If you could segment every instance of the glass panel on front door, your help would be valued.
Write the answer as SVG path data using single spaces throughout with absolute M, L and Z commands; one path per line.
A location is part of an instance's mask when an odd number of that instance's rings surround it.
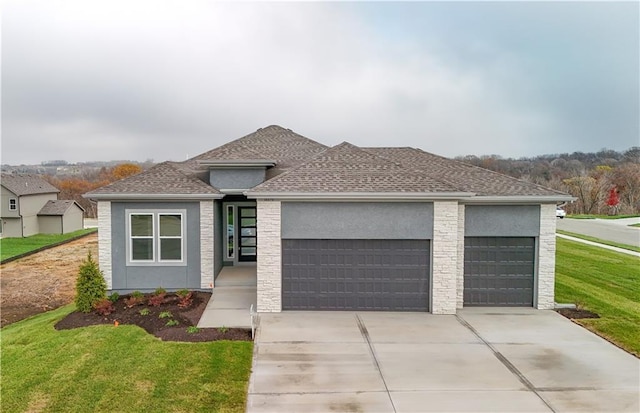
M 239 253 L 238 260 L 245 262 L 251 262 L 256 261 L 257 229 L 256 231 L 256 207 L 238 207 L 239 221 L 239 235 L 240 241 L 238 245 L 238 249 Z

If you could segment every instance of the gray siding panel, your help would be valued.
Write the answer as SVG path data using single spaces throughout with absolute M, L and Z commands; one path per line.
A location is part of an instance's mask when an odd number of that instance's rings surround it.
M 136 290 L 145 291 L 152 291 L 159 287 L 170 289 L 200 289 L 200 212 L 199 203 L 175 202 L 177 203 L 167 202 L 149 203 L 143 202 L 111 202 L 112 227 L 112 256 L 113 290 L 118 291 Z M 185 239 L 186 245 L 185 251 L 187 260 L 187 266 L 170 266 L 154 265 L 138 266 L 126 265 L 126 209 L 147 210 L 153 211 L 166 209 L 168 210 L 185 209 L 187 217 Z
M 538 236 L 540 231 L 540 205 L 465 205 L 465 236 L 475 237 L 479 236 L 498 237 L 502 236 L 509 237 L 521 237 Z
M 429 240 L 283 240 L 282 304 L 284 310 L 362 310 L 385 311 L 429 311 Z
M 433 232 L 433 203 L 389 203 L 327 202 L 287 202 L 282 204 L 282 239 L 431 239 Z
M 535 239 L 531 237 L 465 237 L 464 261 L 464 306 L 533 306 Z
M 226 168 L 224 169 L 214 169 L 210 170 L 210 181 L 211 185 L 219 189 L 249 189 L 263 182 L 265 178 L 265 168 L 240 169 Z

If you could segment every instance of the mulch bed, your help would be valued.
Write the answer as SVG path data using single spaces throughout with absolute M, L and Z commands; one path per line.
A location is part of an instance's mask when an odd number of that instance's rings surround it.
M 600 318 L 598 314 L 591 312 L 587 310 L 581 309 L 562 308 L 555 310 L 560 314 L 567 318 L 571 319 L 575 319 Z
M 165 341 L 198 342 L 204 342 L 221 340 L 252 341 L 250 329 L 230 328 L 200 328 L 198 332 L 190 333 L 186 329 L 191 326 L 196 326 L 208 303 L 212 293 L 194 292 L 191 304 L 184 308 L 178 306 L 178 297 L 174 294 L 167 294 L 163 303 L 158 306 L 150 306 L 147 301 L 151 295 L 147 294 L 143 303 L 128 308 L 124 300 L 130 296 L 122 296 L 114 303 L 115 311 L 105 317 L 94 312 L 88 313 L 72 312 L 55 325 L 56 330 L 62 330 L 88 326 L 109 324 L 136 325 L 142 328 L 149 333 Z M 174 320 L 179 323 L 174 326 L 166 326 L 168 320 Z M 164 312 L 171 312 L 171 317 L 160 318 L 160 314 Z

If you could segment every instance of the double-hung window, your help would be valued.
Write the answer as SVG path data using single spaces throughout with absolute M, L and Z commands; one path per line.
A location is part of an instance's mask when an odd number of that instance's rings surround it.
M 143 265 L 150 264 L 154 265 L 179 264 L 185 263 L 185 211 L 168 211 L 148 212 L 128 211 L 128 265 Z
M 9 210 L 17 210 L 17 200 L 15 198 L 11 198 L 10 200 L 9 198 Z

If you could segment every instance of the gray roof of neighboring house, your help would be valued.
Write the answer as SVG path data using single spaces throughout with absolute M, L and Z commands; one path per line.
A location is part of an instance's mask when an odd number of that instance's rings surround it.
M 201 195 L 220 195 L 219 191 L 196 177 L 193 176 L 181 168 L 182 165 L 171 162 L 163 162 L 141 173 L 120 180 L 87 193 L 85 197 L 92 197 L 96 195 L 114 195 L 112 194 L 149 196 L 158 195 L 182 195 L 186 196 Z
M 246 192 L 251 195 L 282 194 L 380 194 L 413 197 L 423 194 L 461 196 L 508 197 L 538 197 L 563 200 L 570 196 L 561 192 L 461 162 L 434 155 L 415 148 L 361 148 L 346 142 L 330 148 L 279 126 L 272 125 L 228 143 L 183 162 L 164 162 L 148 170 L 87 193 L 86 197 L 103 198 L 165 197 L 194 196 L 220 198 L 224 194 L 208 184 L 208 166 L 219 161 L 230 161 L 262 163 L 275 162 L 275 166 L 267 169 L 265 181 Z
M 10 191 L 18 196 L 53 193 L 61 192 L 59 190 L 38 176 L 30 175 L 24 175 L 2 174 L 0 178 L 1 179 L 0 184 Z
M 85 211 L 82 207 L 73 200 L 49 200 L 42 208 L 37 215 L 42 216 L 57 216 L 64 215 L 69 208 L 75 204 L 80 210 Z

